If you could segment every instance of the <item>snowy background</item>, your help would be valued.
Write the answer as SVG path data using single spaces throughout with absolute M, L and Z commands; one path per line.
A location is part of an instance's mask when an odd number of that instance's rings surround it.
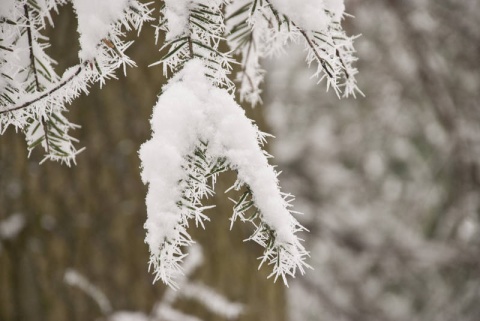
M 475 26 L 480 22 L 480 5 L 471 1 L 347 1 L 347 11 L 355 16 L 344 23 L 350 32 L 363 34 L 354 42 L 358 52 L 359 86 L 367 97 L 339 101 L 332 93 L 325 94 L 310 82 L 310 72 L 303 67 L 300 48 L 269 64 L 266 91 L 267 115 L 276 136 L 273 152 L 283 171 L 284 187 L 297 196 L 296 208 L 305 213 L 302 222 L 312 231 L 306 236 L 316 270 L 298 279 L 290 294 L 293 320 L 478 320 L 480 313 L 477 303 L 480 298 L 478 264 L 480 196 L 479 174 L 480 120 L 478 59 L 480 34 Z

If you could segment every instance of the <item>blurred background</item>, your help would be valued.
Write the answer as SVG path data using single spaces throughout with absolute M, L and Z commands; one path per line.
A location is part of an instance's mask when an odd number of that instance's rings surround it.
M 76 100 L 66 117 L 83 127 L 72 134 L 87 148 L 77 159 L 78 165 L 70 168 L 54 163 L 37 164 L 43 158 L 39 152 L 28 159 L 24 139 L 12 131 L 0 137 L 0 320 L 176 320 L 240 320 L 397 321 L 480 320 L 480 102 L 480 2 L 469 0 L 345 0 L 346 11 L 356 18 L 347 17 L 343 23 L 349 35 L 362 34 L 354 43 L 358 53 L 359 85 L 366 97 L 340 100 L 310 78 L 313 71 L 305 67 L 303 46 L 294 44 L 285 55 L 264 62 L 268 70 L 263 96 L 264 106 L 245 109 L 261 128 L 277 136 L 268 145 L 278 167 L 283 191 L 294 193 L 296 210 L 305 213 L 298 218 L 311 232 L 303 234 L 314 269 L 292 281 L 289 288 L 265 278 L 269 270 L 257 272 L 259 247 L 242 241 L 248 234 L 248 227 L 238 225 L 228 231 L 232 205 L 223 192 L 234 180 L 227 174 L 217 185 L 216 209 L 208 212 L 212 220 L 203 231 L 191 231 L 202 246 L 203 259 L 188 277 L 192 284 L 216 291 L 223 300 L 204 290 L 205 300 L 220 305 L 216 310 L 188 291 L 174 295 L 161 284 L 151 284 L 153 277 L 147 272 L 148 250 L 143 241 L 146 213 L 144 201 L 146 190 L 140 180 L 137 149 L 150 135 L 149 114 L 164 81 L 160 67 L 147 68 L 158 56 L 151 27 L 146 27 L 129 52 L 139 67 L 128 70 L 127 76 L 110 82 L 101 90 L 94 85 L 89 96 Z M 59 71 L 77 62 L 76 24 L 70 7 L 65 5 L 55 20 L 56 28 L 47 31 L 52 41 L 51 55 L 59 62 Z

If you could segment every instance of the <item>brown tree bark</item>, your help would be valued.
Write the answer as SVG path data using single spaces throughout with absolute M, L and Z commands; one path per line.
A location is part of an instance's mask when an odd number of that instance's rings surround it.
M 83 127 L 71 134 L 80 139 L 80 145 L 88 147 L 77 159 L 77 165 L 71 168 L 50 162 L 39 165 L 42 155 L 38 150 L 28 159 L 23 137 L 10 129 L 0 139 L 0 221 L 18 212 L 26 219 L 25 227 L 17 237 L 10 240 L 0 240 L 0 320 L 94 320 L 105 317 L 93 300 L 78 289 L 69 286 L 63 281 L 65 270 L 75 268 L 106 294 L 115 310 L 129 310 L 149 313 L 165 288 L 161 283 L 152 284 L 153 276 L 147 271 L 148 255 L 143 226 L 146 216 L 144 201 L 146 189 L 141 182 L 137 149 L 150 135 L 149 117 L 164 80 L 160 67 L 146 68 L 160 56 L 153 40 L 153 28 L 146 26 L 141 36 L 128 52 L 140 67 L 128 70 L 126 78 L 119 74 L 119 80 L 109 81 L 103 90 L 94 85 L 89 96 L 84 95 L 73 103 L 67 118 Z M 258 245 L 243 242 L 250 232 L 249 227 L 238 225 L 230 232 L 228 219 L 232 211 L 232 204 L 223 192 L 233 181 L 232 174 L 224 174 L 217 185 L 217 195 L 212 200 L 218 207 L 208 212 L 212 222 L 207 224 L 206 231 L 193 231 L 194 236 L 203 246 L 206 261 L 194 277 L 217 290 L 231 300 L 244 303 L 248 310 L 239 320 L 285 321 L 284 285 L 266 279 L 267 270 L 256 271 L 261 250 Z M 56 28 L 49 31 L 53 46 L 51 54 L 59 63 L 59 71 L 77 62 L 76 24 L 71 7 L 63 7 L 55 20 Z M 191 313 L 207 320 L 223 320 L 193 302 L 183 300 L 177 304 L 185 313 Z M 263 125 L 260 110 L 256 109 L 256 121 Z

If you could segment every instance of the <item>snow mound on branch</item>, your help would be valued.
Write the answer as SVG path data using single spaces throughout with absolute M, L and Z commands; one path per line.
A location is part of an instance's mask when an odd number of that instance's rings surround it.
M 209 8 L 217 8 L 226 0 L 209 0 L 205 1 L 197 0 L 165 0 L 164 2 L 165 6 L 164 17 L 168 24 L 168 30 L 166 34 L 166 41 L 172 40 L 188 31 L 189 17 L 191 13 L 191 9 L 200 4 Z
M 80 35 L 80 43 L 81 49 L 79 56 L 81 60 L 86 61 L 94 58 L 97 54 L 97 46 L 102 40 L 108 38 L 109 33 L 112 28 L 112 24 L 123 17 L 124 11 L 127 7 L 130 1 L 128 0 L 72 0 L 78 19 L 78 32 Z
M 343 0 L 305 0 L 301 1 L 283 0 L 271 0 L 274 7 L 276 9 L 281 13 L 287 16 L 299 27 L 308 31 L 326 31 L 328 28 L 332 20 L 338 21 L 344 13 L 345 6 Z
M 176 0 L 165 0 L 165 11 L 164 16 L 168 24 L 168 31 L 166 35 L 166 40 L 168 41 L 173 39 L 181 35 L 186 30 L 188 25 L 189 9 L 189 3 L 192 1 Z
M 230 168 L 237 171 L 239 181 L 251 188 L 254 201 L 262 216 L 262 221 L 275 232 L 274 246 L 282 256 L 278 263 L 272 263 L 270 254 L 265 254 L 264 261 L 282 266 L 275 266 L 273 275 L 285 277 L 285 273 L 293 276 L 298 267 L 303 274 L 304 260 L 308 254 L 300 243 L 295 233 L 301 229 L 287 208 L 288 206 L 279 189 L 276 173 L 258 143 L 259 131 L 246 116 L 244 111 L 226 90 L 214 87 L 205 76 L 206 71 L 202 61 L 195 59 L 188 62 L 182 70 L 170 82 L 154 108 L 151 121 L 152 129 L 152 138 L 142 145 L 139 153 L 142 161 L 142 180 L 149 185 L 146 201 L 148 218 L 145 224 L 147 231 L 146 241 L 150 246 L 151 259 L 150 263 L 155 269 L 156 277 L 175 288 L 175 280 L 182 274 L 180 264 L 184 256 L 180 247 L 193 243 L 186 229 L 189 217 L 182 210 L 178 204 L 182 201 L 182 183 L 189 178 L 186 169 L 186 157 L 194 152 L 199 142 L 208 142 L 208 154 L 214 158 L 226 158 Z
M 15 8 L 15 0 L 2 0 L 0 3 L 0 17 L 9 18 L 14 10 Z

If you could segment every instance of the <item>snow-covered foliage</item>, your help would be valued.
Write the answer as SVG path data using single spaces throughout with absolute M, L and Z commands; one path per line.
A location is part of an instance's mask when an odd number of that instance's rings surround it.
M 206 207 L 202 205 L 202 199 L 211 195 L 218 174 L 230 170 L 237 172 L 237 181 L 231 188 L 244 191 L 242 197 L 234 202 L 232 221 L 250 222 L 254 227 L 252 236 L 248 238 L 265 248 L 259 264 L 272 265 L 274 279 L 281 278 L 287 285 L 287 276 L 294 277 L 297 272 L 304 273 L 308 255 L 297 233 L 305 230 L 292 215 L 290 204 L 292 197 L 280 191 L 276 170 L 267 162 L 270 156 L 262 148 L 266 134 L 260 132 L 235 101 L 235 82 L 230 78 L 235 60 L 233 54 L 240 55 L 241 70 L 237 78 L 241 98 L 255 104 L 260 101 L 260 87 L 264 74 L 260 64 L 261 58 L 280 52 L 287 42 L 301 40 L 305 43 L 307 64 L 314 65 L 314 76 L 320 81 L 325 78 L 327 87 L 333 89 L 339 97 L 361 93 L 356 86 L 352 39 L 346 36 L 340 24 L 344 14 L 343 0 L 308 0 L 301 5 L 289 0 L 165 0 L 156 27 L 156 42 L 165 35 L 161 58 L 151 65 L 162 64 L 165 75 L 170 78 L 155 106 L 151 120 L 152 138 L 141 147 L 142 179 L 148 185 L 146 239 L 151 252 L 150 265 L 155 271 L 155 280 L 161 280 L 175 288 L 182 273 L 181 263 L 185 256 L 183 248 L 194 242 L 188 233 L 189 220 L 194 219 L 197 226 L 204 227 Z M 45 159 L 58 160 L 67 164 L 75 162 L 76 149 L 67 131 L 76 127 L 65 118 L 66 105 L 96 81 L 103 85 L 108 78 L 115 78 L 115 69 L 135 65 L 124 52 L 131 43 L 123 40 L 124 32 L 134 29 L 139 31 L 144 23 L 153 19 L 148 5 L 134 0 L 71 0 L 77 17 L 80 49 L 79 64 L 70 68 L 61 76 L 56 74 L 53 62 L 44 51 L 50 42 L 41 33 L 47 23 L 52 24 L 50 14 L 67 0 L 14 0 L 3 2 L 0 11 L 0 70 L 2 77 L 0 84 L 0 131 L 12 126 L 26 134 L 29 151 L 40 144 L 46 151 Z
M 288 205 L 279 190 L 275 170 L 267 163 L 267 157 L 260 147 L 262 136 L 226 90 L 212 86 L 205 75 L 206 71 L 201 61 L 196 59 L 188 62 L 167 87 L 154 109 L 152 120 L 153 138 L 143 145 L 140 151 L 143 166 L 142 179 L 150 184 L 147 199 L 147 211 L 149 215 L 146 225 L 148 231 L 146 241 L 150 245 L 151 259 L 157 278 L 175 287 L 174 278 L 182 271 L 178 268 L 183 256 L 181 247 L 193 243 L 187 231 L 188 219 L 194 219 L 197 225 L 203 226 L 203 221 L 209 218 L 202 213 L 205 209 L 201 204 L 201 199 L 212 193 L 211 185 L 219 173 L 231 169 L 237 171 L 238 177 L 235 189 L 247 184 L 250 198 L 243 197 L 235 206 L 233 221 L 237 218 L 254 223 L 256 230 L 250 238 L 266 248 L 262 261 L 273 265 L 275 277 L 295 274 L 297 267 L 303 274 L 306 252 L 295 234 L 303 229 L 289 212 Z M 252 218 L 246 218 L 243 214 L 253 203 L 257 208 L 258 223 Z
M 327 88 L 333 88 L 337 95 L 345 97 L 358 93 L 362 94 L 356 84 L 355 76 L 358 71 L 351 65 L 356 59 L 353 54 L 352 38 L 345 35 L 340 23 L 344 13 L 344 5 L 343 0 L 312 0 L 299 2 L 287 0 L 242 0 L 234 1 L 232 6 L 227 8 L 228 43 L 233 52 L 241 55 L 241 61 L 242 71 L 238 73 L 237 80 L 240 84 L 240 98 L 254 105 L 260 101 L 260 85 L 263 80 L 264 72 L 259 65 L 261 59 L 283 51 L 286 42 L 302 40 L 305 44 L 307 65 L 314 65 L 315 71 L 313 76 L 320 81 L 326 79 Z
M 66 1 L 61 0 L 30 1 L 15 0 L 1 3 L 0 20 L 0 132 L 4 132 L 11 125 L 25 134 L 29 151 L 41 145 L 46 152 L 45 159 L 56 160 L 70 165 L 79 151 L 74 146 L 75 139 L 68 134 L 69 130 L 78 127 L 65 119 L 66 105 L 83 92 L 88 93 L 88 86 L 95 82 L 104 83 L 106 79 L 114 77 L 114 72 L 117 68 L 135 65 L 124 53 L 130 44 L 121 39 L 123 33 L 121 29 L 140 29 L 143 23 L 149 19 L 147 6 L 134 0 L 124 1 L 99 1 L 77 0 L 73 1 L 79 23 L 80 44 L 82 48 L 79 54 L 80 63 L 70 68 L 61 76 L 57 75 L 54 68 L 55 63 L 45 52 L 50 40 L 40 33 L 48 23 L 52 24 L 50 14 Z

